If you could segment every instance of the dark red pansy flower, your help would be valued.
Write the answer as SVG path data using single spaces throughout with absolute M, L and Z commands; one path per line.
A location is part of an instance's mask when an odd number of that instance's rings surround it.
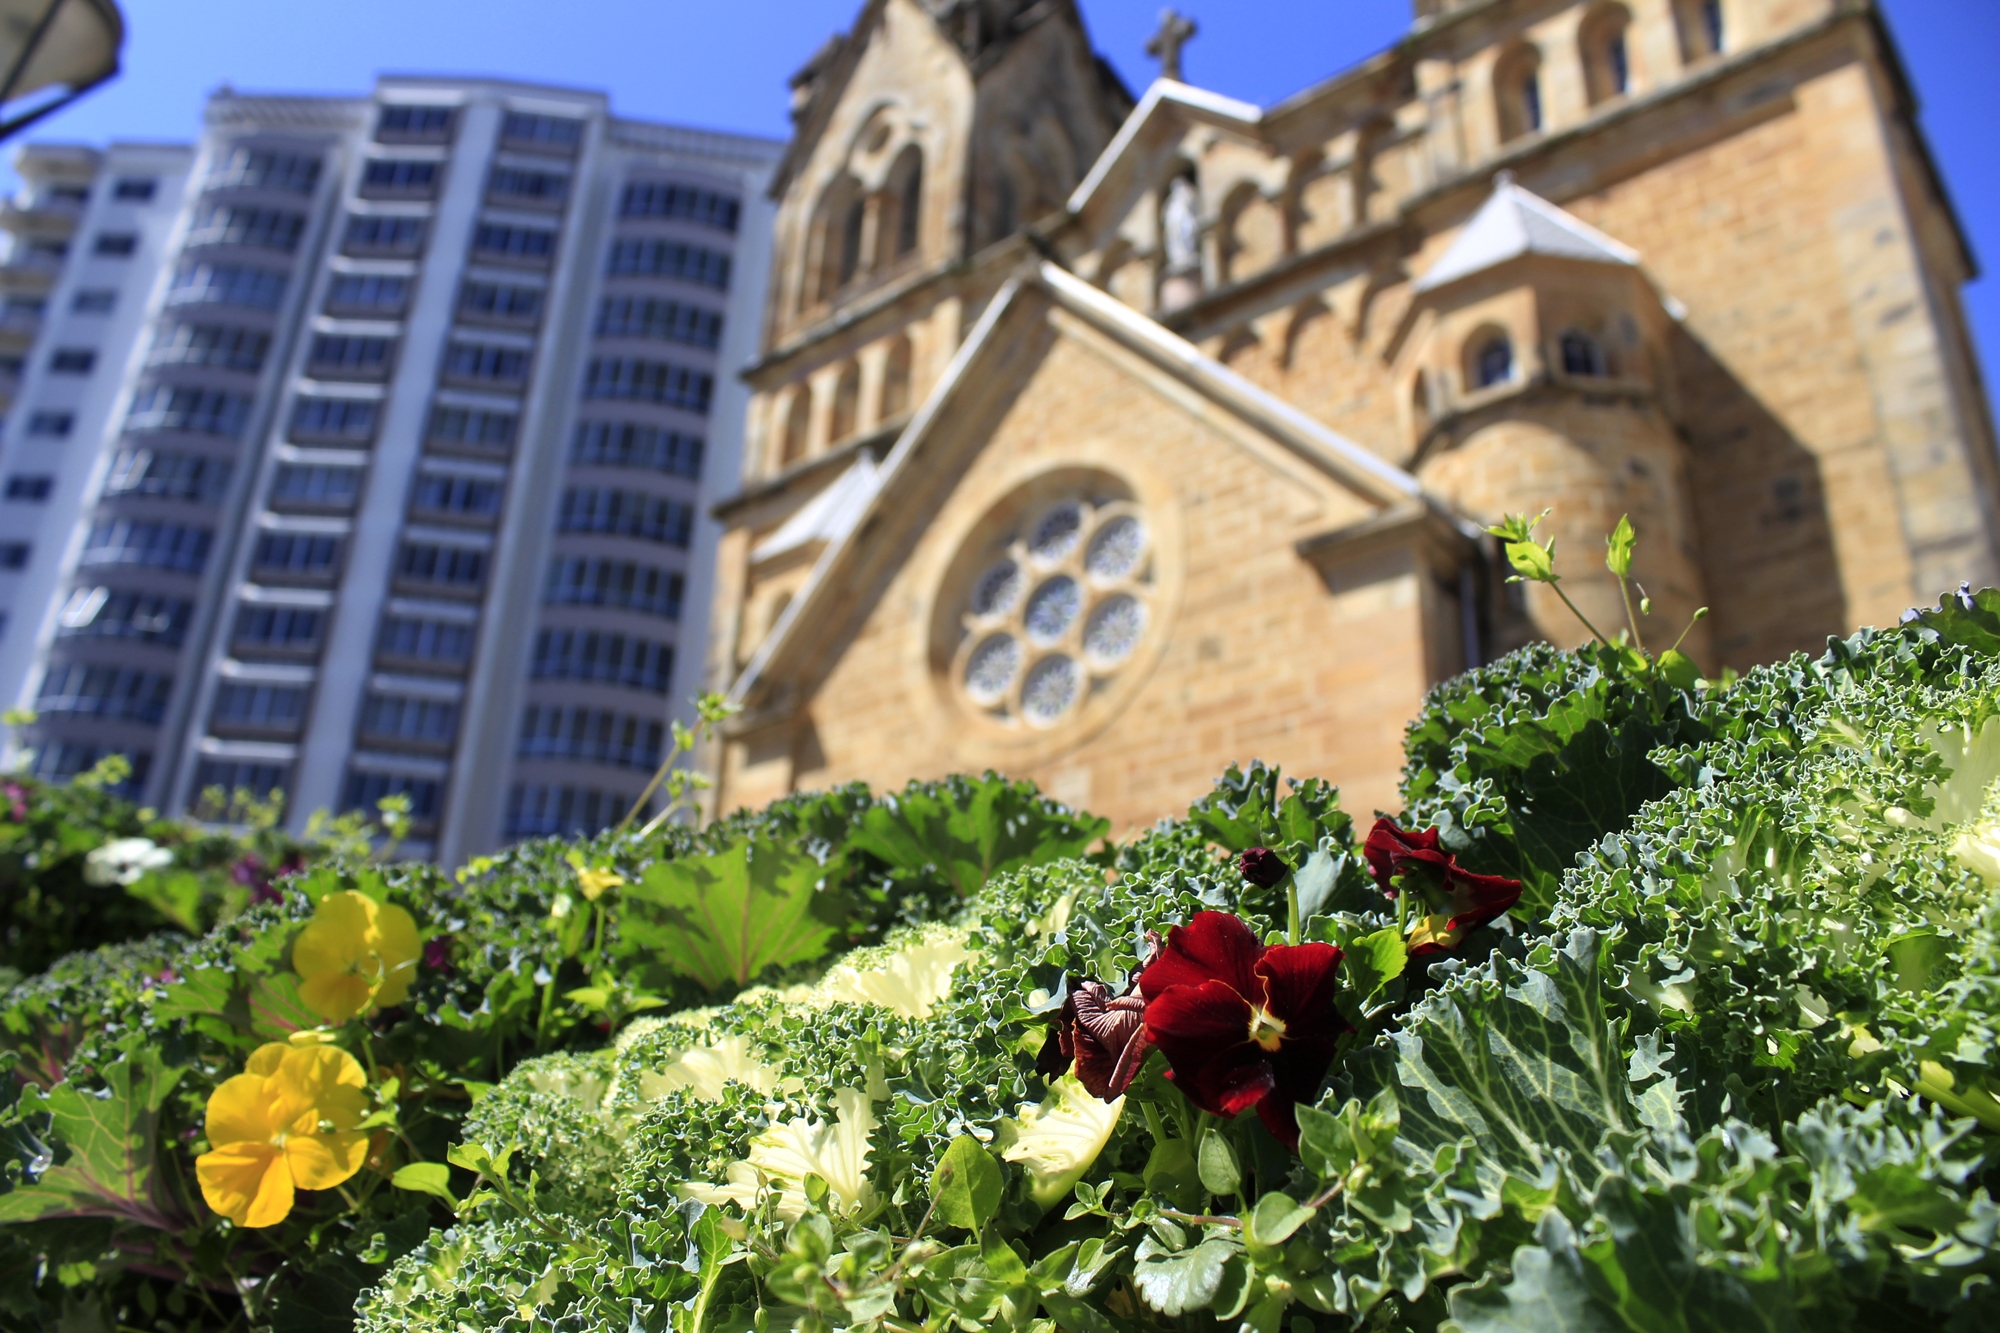
M 1274 851 L 1263 847 L 1256 847 L 1243 852 L 1239 858 L 1238 869 L 1243 878 L 1251 883 L 1264 888 L 1275 887 L 1291 869 Z
M 422 963 L 427 968 L 443 972 L 453 971 L 450 937 L 439 935 L 424 941 L 422 948 Z
M 1170 931 L 1165 950 L 1140 976 L 1147 1034 L 1170 1061 L 1169 1077 L 1199 1109 L 1231 1117 L 1253 1106 L 1275 1137 L 1296 1150 L 1299 1139 L 1295 1104 L 1316 1097 L 1347 1025 L 1335 1006 L 1341 950 L 1325 943 L 1265 946 L 1242 920 L 1225 913 L 1209 911 Z
M 1461 941 L 1468 930 L 1495 920 L 1517 902 L 1523 889 L 1519 880 L 1476 874 L 1458 867 L 1453 855 L 1442 850 L 1437 829 L 1418 831 L 1400 829 L 1391 818 L 1377 820 L 1364 845 L 1364 856 L 1379 887 L 1393 899 L 1405 888 L 1417 893 L 1423 911 L 1408 935 L 1411 957 L 1448 951 Z
M 26 802 L 26 789 L 15 783 L 9 782 L 3 785 L 12 821 L 18 823 L 25 822 L 28 815 L 28 808 Z
M 1092 1094 L 1109 1103 L 1125 1093 L 1151 1048 L 1144 1022 L 1145 1001 L 1137 994 L 1118 995 L 1101 982 L 1086 979 L 1071 991 L 1037 1059 L 1037 1069 L 1045 1078 L 1056 1079 L 1073 1067 L 1080 1083 Z

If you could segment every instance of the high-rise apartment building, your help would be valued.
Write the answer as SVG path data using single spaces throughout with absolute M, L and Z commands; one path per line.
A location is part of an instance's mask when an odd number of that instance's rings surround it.
M 130 237 L 132 331 L 93 344 L 67 306 L 45 326 L 10 419 L 0 476 L 29 469 L 37 413 L 71 412 L 73 426 L 41 467 L 56 497 L 23 547 L 0 660 L 0 695 L 39 714 L 26 736 L 37 772 L 60 777 L 115 751 L 132 757 L 134 795 L 167 809 L 199 810 L 208 789 L 284 790 L 291 821 L 406 794 L 421 842 L 448 859 L 524 835 L 604 825 L 621 815 L 663 756 L 669 725 L 699 687 L 716 530 L 702 503 L 704 476 L 736 478 L 745 394 L 733 372 L 756 348 L 770 220 L 765 188 L 782 146 L 765 140 L 617 119 L 602 94 L 480 80 L 391 78 L 364 99 L 217 94 L 180 175 L 159 168 L 152 213 L 119 222 L 119 174 L 98 169 L 77 231 L 93 248 L 70 259 L 49 306 L 113 286 L 99 241 Z M 91 389 L 66 395 L 60 366 L 88 355 Z

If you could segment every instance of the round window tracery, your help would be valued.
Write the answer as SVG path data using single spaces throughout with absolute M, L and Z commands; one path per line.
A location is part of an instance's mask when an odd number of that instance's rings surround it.
M 1147 629 L 1153 584 L 1151 535 L 1143 514 L 1129 501 L 1062 498 L 1031 511 L 972 580 L 959 611 L 960 642 L 952 673 L 957 690 L 978 712 L 1003 725 L 1045 729 L 1059 725 L 1130 662 Z

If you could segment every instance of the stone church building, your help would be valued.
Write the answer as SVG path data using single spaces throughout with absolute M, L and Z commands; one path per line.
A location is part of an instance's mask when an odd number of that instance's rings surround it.
M 1264 110 L 1164 77 L 1136 101 L 1095 54 L 1074 0 L 870 0 L 794 80 L 796 136 L 777 176 L 776 254 L 740 493 L 726 502 L 709 678 L 742 707 L 708 757 L 720 810 L 859 778 L 876 785 L 993 767 L 1131 827 L 1184 808 L 1227 763 L 1258 757 L 1341 783 L 1351 810 L 1393 806 L 1402 730 L 1432 683 L 1537 636 L 1575 643 L 1584 633 L 1546 590 L 1507 585 L 1484 523 L 1549 507 L 1566 589 L 1608 631 L 1623 623 L 1602 540 L 1622 512 L 1633 517 L 1656 649 L 1708 605 L 1688 644 L 1703 668 L 1746 667 L 1898 613 L 1959 583 L 1999 582 L 2000 461 L 1959 295 L 1974 263 L 1915 121 L 1916 99 L 1870 0 L 1417 0 L 1414 27 L 1395 48 Z

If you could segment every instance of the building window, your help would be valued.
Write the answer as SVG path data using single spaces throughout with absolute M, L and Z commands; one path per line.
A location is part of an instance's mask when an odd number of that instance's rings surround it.
M 378 404 L 375 400 L 304 396 L 295 401 L 287 437 L 294 441 L 362 446 L 371 441 L 377 424 Z
M 343 806 L 344 811 L 377 811 L 385 798 L 402 797 L 407 800 L 409 816 L 414 824 L 425 826 L 434 824 L 437 817 L 442 787 L 440 782 L 434 779 L 403 774 L 391 774 L 368 771 L 354 771 L 349 774 Z
M 234 629 L 233 642 L 236 649 L 294 652 L 309 652 L 317 649 L 322 625 L 322 613 L 319 609 L 271 605 L 251 605 L 240 608 Z
M 740 217 L 740 202 L 734 197 L 694 186 L 662 182 L 636 182 L 627 185 L 622 197 L 621 214 L 626 217 L 670 218 L 695 222 L 732 233 L 737 230 Z
M 853 436 L 857 432 L 860 396 L 860 371 L 857 363 L 850 361 L 843 366 L 836 379 L 829 430 L 829 444 L 837 444 Z
M 459 310 L 460 317 L 516 324 L 532 323 L 539 319 L 545 294 L 541 288 L 522 285 L 475 281 L 468 281 L 461 291 Z
M 387 338 L 352 335 L 321 334 L 314 338 L 306 368 L 307 374 L 317 377 L 378 379 L 386 376 L 392 354 L 393 340 Z
M 302 725 L 306 714 L 308 691 L 301 686 L 243 682 L 226 682 L 219 687 L 211 716 L 211 726 L 218 729 L 251 729 L 265 731 L 296 732 Z
M 50 362 L 50 373 L 61 374 L 88 375 L 94 370 L 96 354 L 93 349 L 73 348 L 58 348 L 53 352 Z
M 518 386 L 526 383 L 528 374 L 529 354 L 528 349 L 493 344 L 454 342 L 447 349 L 443 371 L 446 377 L 488 385 Z
M 305 215 L 290 211 L 232 206 L 211 206 L 203 210 L 186 239 L 189 245 L 218 244 L 238 245 L 290 253 L 295 250 L 305 226 Z
M 238 147 L 231 152 L 210 180 L 210 186 L 274 190 L 309 196 L 315 188 L 322 167 L 318 157 L 271 150 Z
M 38 713 L 102 717 L 153 724 L 161 722 L 174 681 L 170 674 L 126 668 L 68 663 L 52 668 L 42 683 L 36 703 Z
M 588 835 L 599 832 L 624 816 L 633 805 L 633 796 L 594 789 L 536 784 L 515 784 L 509 795 L 505 835 L 511 838 Z
M 475 627 L 469 622 L 415 617 L 392 616 L 383 621 L 377 648 L 378 657 L 419 664 L 458 667 L 470 662 Z
M 531 706 L 525 709 L 517 754 L 524 758 L 558 759 L 651 771 L 658 766 L 664 748 L 665 723 L 633 715 L 583 707 Z
M 911 401 L 913 350 L 908 337 L 899 336 L 891 344 L 885 359 L 884 378 L 882 387 L 880 417 L 884 420 L 892 420 L 910 409 Z
M 911 253 L 919 247 L 923 190 L 923 159 L 921 151 L 913 144 L 902 150 L 890 173 L 890 199 L 894 202 L 895 224 L 893 232 L 896 257 Z
M 412 516 L 432 517 L 490 519 L 498 515 L 503 497 L 503 487 L 500 482 L 484 478 L 432 473 L 418 475 L 411 499 Z
M 289 788 L 289 768 L 284 765 L 249 760 L 205 759 L 199 763 L 196 773 L 196 789 L 200 794 L 190 811 L 199 817 L 220 818 L 247 800 L 283 800 Z
M 600 307 L 597 336 L 646 339 L 675 342 L 710 349 L 719 347 L 723 318 L 720 313 L 671 300 L 627 296 L 605 297 Z
M 722 290 L 728 290 L 731 271 L 730 255 L 681 242 L 652 239 L 625 238 L 614 241 L 608 256 L 606 273 L 610 276 L 646 276 L 678 279 Z
M 125 424 L 128 431 L 179 431 L 237 438 L 246 424 L 252 401 L 248 396 L 219 390 L 180 386 L 155 385 L 140 391 Z
M 74 414 L 67 412 L 37 411 L 30 415 L 27 426 L 27 434 L 40 437 L 65 438 L 71 434 L 75 421 Z
M 811 424 L 811 394 L 809 385 L 801 383 L 793 388 L 788 408 L 781 443 L 780 466 L 790 466 L 803 460 L 808 450 Z
M 134 233 L 100 233 L 94 239 L 93 254 L 99 257 L 120 258 L 131 257 L 136 251 L 139 237 Z
M 668 363 L 622 358 L 601 358 L 590 361 L 583 396 L 595 399 L 625 399 L 656 403 L 705 414 L 708 410 L 713 389 L 713 378 L 710 374 Z
M 201 574 L 214 537 L 210 529 L 163 522 L 118 520 L 96 524 L 90 529 L 79 563 L 83 565 L 124 565 L 167 570 L 190 574 Z
M 65 782 L 92 768 L 106 757 L 116 754 L 127 759 L 131 771 L 126 779 L 108 790 L 127 799 L 136 799 L 150 769 L 151 753 L 144 751 L 130 752 L 122 748 L 89 743 L 54 739 L 37 748 L 31 772 L 33 776 L 46 782 L 59 783 Z
M 296 464 L 283 464 L 276 472 L 269 498 L 273 507 L 292 507 L 329 510 L 350 510 L 357 504 L 363 469 L 356 467 Z
M 499 204 L 558 206 L 566 199 L 570 178 L 565 174 L 496 165 L 489 177 L 487 190 L 489 201 Z
M 147 449 L 121 449 L 113 457 L 104 488 L 104 496 L 113 498 L 141 496 L 215 504 L 221 500 L 234 469 L 230 462 L 197 454 Z
M 407 541 L 400 551 L 395 571 L 397 578 L 404 581 L 429 585 L 455 592 L 475 591 L 483 584 L 486 567 L 486 552 L 480 549 Z
M 35 502 L 47 502 L 53 490 L 54 476 L 47 474 L 13 474 L 8 477 L 5 484 L 5 498 L 10 501 Z
M 155 198 L 157 183 L 153 178 L 126 177 L 115 180 L 111 197 L 118 201 L 139 203 L 149 201 Z
M 584 123 L 576 118 L 513 112 L 506 115 L 502 125 L 501 140 L 508 146 L 571 152 L 580 144 Z
M 434 407 L 428 426 L 427 438 L 434 442 L 472 447 L 482 451 L 511 449 L 519 419 L 514 413 L 441 405 Z
M 553 230 L 493 223 L 480 223 L 476 229 L 472 248 L 475 257 L 480 259 L 537 264 L 547 264 L 554 254 L 556 234 Z
M 253 373 L 261 370 L 271 342 L 270 335 L 262 331 L 234 326 L 180 323 L 165 329 L 148 357 L 151 364 L 187 364 L 219 367 Z
M 362 215 L 349 218 L 343 237 L 343 251 L 352 254 L 410 256 L 418 253 L 423 245 L 424 225 L 423 219 L 395 216 Z
M 1559 342 L 1561 363 L 1565 374 L 1586 377 L 1603 377 L 1609 373 L 1602 347 L 1596 338 L 1582 331 L 1570 330 L 1562 334 Z
M 1725 32 L 1722 0 L 1702 0 L 1700 8 L 1701 25 L 1709 53 L 1719 54 L 1725 50 Z
M 20 570 L 25 568 L 29 561 L 31 550 L 29 543 L 13 542 L 0 542 L 0 570 Z
M 273 311 L 281 304 L 287 283 L 287 275 L 277 271 L 229 265 L 204 263 L 184 264 L 178 269 L 167 299 L 169 304 L 225 304 Z
M 682 501 L 614 488 L 572 488 L 565 491 L 557 523 L 558 532 L 585 532 L 624 536 L 685 548 L 692 536 L 693 508 Z
M 668 619 L 678 619 L 684 588 L 684 578 L 681 573 L 633 562 L 591 557 L 558 557 L 552 560 L 545 590 L 545 602 L 555 605 L 587 605 L 646 612 Z
M 115 306 L 117 294 L 115 289 L 98 289 L 77 290 L 72 302 L 72 312 L 80 314 L 103 314 L 111 312 Z
M 437 106 L 384 105 L 379 113 L 376 134 L 377 140 L 418 141 L 442 142 L 450 138 L 453 125 L 453 108 Z
M 325 580 L 334 577 L 341 553 L 342 540 L 335 535 L 278 531 L 261 533 L 252 552 L 252 572 L 255 577 Z
M 1494 334 L 1479 343 L 1474 358 L 1472 379 L 1476 388 L 1484 388 L 1504 383 L 1513 379 L 1514 360 L 1510 342 L 1504 335 Z
M 558 679 L 605 683 L 665 695 L 671 687 L 674 657 L 672 645 L 617 633 L 577 630 L 542 630 L 538 637 L 530 674 L 536 679 Z
M 369 740 L 448 746 L 457 739 L 460 708 L 456 701 L 376 693 L 370 693 L 364 700 L 359 730 Z
M 192 618 L 194 604 L 190 599 L 168 597 L 157 594 L 117 591 L 101 586 L 74 588 L 58 615 L 57 630 L 58 637 L 126 639 L 175 647 L 183 642 Z
M 403 277 L 372 274 L 341 274 L 335 276 L 329 287 L 326 302 L 326 309 L 346 313 L 392 315 L 402 313 L 408 301 L 409 280 Z
M 428 197 L 434 193 L 438 182 L 440 162 L 426 160 L 377 159 L 366 162 L 359 192 L 365 196 L 391 195 Z
M 1496 99 L 1501 142 L 1508 142 L 1543 129 L 1543 110 L 1539 55 L 1532 46 L 1518 45 L 1500 56 L 1494 66 L 1494 95 Z
M 704 444 L 702 438 L 659 427 L 629 422 L 591 421 L 578 425 L 571 461 L 576 465 L 652 470 L 693 479 L 700 475 Z

